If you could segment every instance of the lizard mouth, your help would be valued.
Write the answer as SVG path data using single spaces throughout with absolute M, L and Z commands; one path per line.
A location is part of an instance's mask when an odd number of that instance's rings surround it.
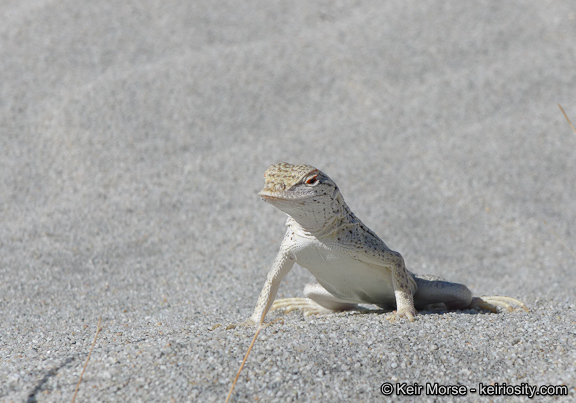
M 289 197 L 290 196 L 286 197 L 284 195 L 274 192 L 274 193 L 264 190 L 258 193 L 261 198 L 264 201 L 274 205 L 277 207 L 284 203 L 302 203 L 298 199 Z
M 262 200 L 269 202 L 297 202 L 302 203 L 306 199 L 307 199 L 313 196 L 293 195 L 287 192 L 274 192 L 264 189 L 258 193 Z
M 284 198 L 279 197 L 276 195 L 274 195 L 267 191 L 263 190 L 258 193 L 258 195 L 264 200 L 271 200 L 269 201 L 278 200 L 284 200 Z

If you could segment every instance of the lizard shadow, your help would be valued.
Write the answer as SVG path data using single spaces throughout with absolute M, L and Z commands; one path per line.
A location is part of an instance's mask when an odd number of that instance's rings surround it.
M 344 311 L 339 311 L 320 313 L 308 313 L 308 314 L 300 312 L 304 317 L 328 317 L 332 315 L 345 316 L 384 315 L 390 320 L 399 319 L 392 316 L 394 314 L 395 310 L 391 308 L 387 309 L 377 307 L 371 308 L 363 306 L 358 306 L 356 308 Z M 455 313 L 469 315 L 498 314 L 489 310 L 479 309 L 481 310 L 471 309 L 462 310 L 456 309 L 449 309 L 440 303 L 436 305 L 417 311 L 417 316 L 421 316 L 444 315 L 450 313 Z M 278 320 L 293 312 L 291 311 L 287 312 L 277 312 L 276 319 L 274 320 Z
M 480 309 L 482 310 L 470 309 L 463 310 L 457 309 L 450 309 L 439 303 L 437 306 L 433 306 L 417 311 L 418 316 L 443 315 L 449 313 L 454 313 L 470 315 L 475 315 L 494 314 L 496 313 L 489 310 Z M 344 314 L 347 316 L 368 315 L 388 315 L 394 313 L 394 309 L 374 308 L 368 308 L 360 305 L 358 308 L 352 310 L 335 313 Z

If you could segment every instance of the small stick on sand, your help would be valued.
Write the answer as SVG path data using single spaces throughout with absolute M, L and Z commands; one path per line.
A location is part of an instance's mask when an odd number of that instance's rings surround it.
M 96 333 L 87 357 L 81 373 L 78 382 L 76 386 L 75 392 L 72 398 L 71 403 L 74 403 L 81 383 L 83 378 L 84 373 L 87 367 L 92 352 L 96 342 L 98 336 L 102 328 L 101 327 L 101 317 L 100 317 L 98 322 L 97 329 Z
M 564 115 L 564 116 L 568 122 L 573 131 L 576 133 L 576 129 L 568 117 L 564 110 L 560 104 L 558 104 L 558 105 L 560 109 Z
M 265 324 L 263 322 L 263 317 L 260 323 L 246 352 L 243 360 L 238 371 L 234 380 L 229 390 L 229 392 L 224 403 L 228 403 L 232 395 L 232 393 L 237 382 L 241 372 L 244 367 L 249 355 L 261 330 L 270 325 L 280 320 L 283 324 L 283 318 L 279 318 Z

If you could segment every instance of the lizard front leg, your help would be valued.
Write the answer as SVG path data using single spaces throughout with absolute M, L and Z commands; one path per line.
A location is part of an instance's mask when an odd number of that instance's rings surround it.
M 397 307 L 396 316 L 401 317 L 405 317 L 410 321 L 414 321 L 414 317 L 416 314 L 413 297 L 413 291 L 410 285 L 410 275 L 406 269 L 403 258 L 400 253 L 391 251 L 389 257 L 392 274 L 392 278 L 396 302 Z
M 239 325 L 261 325 L 264 323 L 264 319 L 272 304 L 276 296 L 282 278 L 290 271 L 294 264 L 294 260 L 289 253 L 288 248 L 285 242 L 283 242 L 271 268 L 269 272 L 265 283 L 260 294 L 254 310 L 249 319 Z M 227 329 L 235 328 L 238 325 L 234 324 L 228 326 Z
M 294 264 L 294 260 L 290 258 L 289 254 L 281 248 L 267 277 L 265 284 L 260 294 L 255 308 L 249 320 L 257 324 L 262 324 L 266 314 L 272 305 L 277 293 L 282 278 L 290 271 Z

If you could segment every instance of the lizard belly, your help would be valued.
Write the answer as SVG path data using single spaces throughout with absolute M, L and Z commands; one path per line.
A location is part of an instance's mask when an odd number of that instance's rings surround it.
M 324 288 L 334 296 L 340 299 L 351 302 L 376 304 L 382 306 L 395 306 L 395 297 L 390 270 L 384 267 L 370 264 L 351 258 L 343 246 L 324 243 L 314 239 L 303 242 L 293 251 L 296 263 L 308 270 Z

